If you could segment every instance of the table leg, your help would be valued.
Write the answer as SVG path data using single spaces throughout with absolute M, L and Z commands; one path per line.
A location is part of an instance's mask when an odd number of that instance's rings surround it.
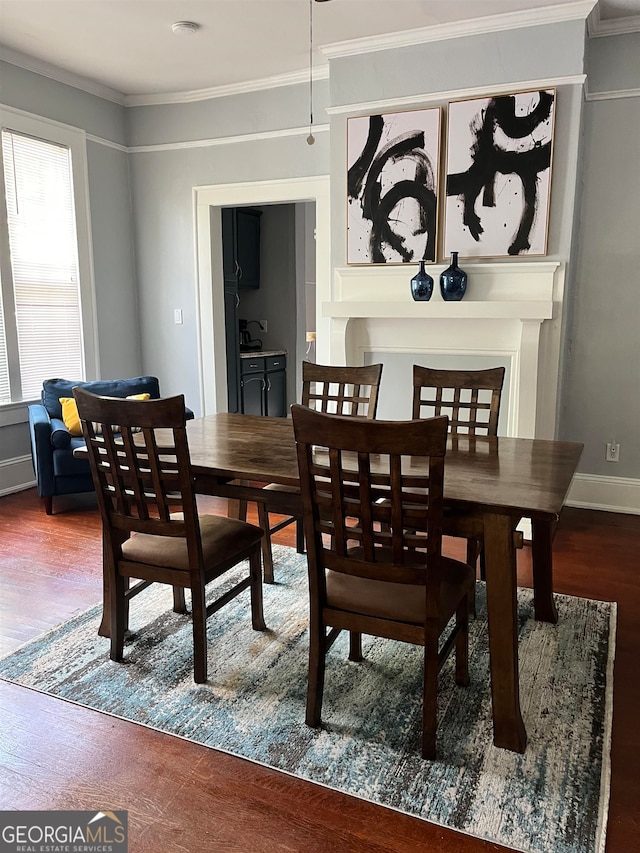
M 247 507 L 247 501 L 245 500 L 228 499 L 228 517 L 241 520 L 246 521 Z
M 519 690 L 516 579 L 515 551 L 513 541 L 513 521 L 509 516 L 487 513 L 484 517 L 484 542 L 486 561 L 486 583 L 494 737 L 494 745 L 521 753 L 525 750 L 527 738 L 520 708 Z
M 532 519 L 532 560 L 534 595 L 534 608 L 536 620 L 557 624 L 558 615 L 553 596 L 552 549 L 552 521 Z
M 228 498 L 228 509 L 227 516 L 230 518 L 238 519 L 246 521 L 247 509 L 247 501 L 243 499 Z M 243 486 L 248 486 L 248 481 L 241 480 L 237 481 L 233 481 L 231 482 Z

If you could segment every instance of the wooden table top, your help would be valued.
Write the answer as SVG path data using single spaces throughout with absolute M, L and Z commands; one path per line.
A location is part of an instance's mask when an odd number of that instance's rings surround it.
M 481 510 L 544 518 L 557 517 L 561 511 L 583 448 L 580 443 L 501 437 L 482 437 L 473 439 L 461 438 L 449 440 L 445 465 L 445 498 L 450 502 L 460 502 Z M 219 413 L 188 421 L 187 428 L 192 465 L 198 475 L 295 485 L 299 483 L 292 419 L 261 417 L 237 414 Z

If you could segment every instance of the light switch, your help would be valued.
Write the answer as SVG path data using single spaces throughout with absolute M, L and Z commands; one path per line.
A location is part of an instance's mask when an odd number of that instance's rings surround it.
M 174 324 L 179 325 L 183 324 L 183 314 L 182 309 L 176 308 L 178 309 L 174 309 Z

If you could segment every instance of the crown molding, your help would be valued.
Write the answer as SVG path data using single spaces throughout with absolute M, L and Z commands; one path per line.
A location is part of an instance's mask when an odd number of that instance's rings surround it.
M 194 102 L 288 86 L 309 82 L 309 71 L 306 69 L 275 76 L 198 90 L 163 94 L 131 95 L 125 97 L 124 104 L 128 107 L 135 106 L 158 105 Z M 329 69 L 328 64 L 313 69 L 313 81 L 328 79 L 329 75 Z
M 69 72 L 59 67 L 14 50 L 4 47 L 0 47 L 0 60 L 38 74 L 52 80 L 81 90 L 106 100 L 114 102 L 120 105 L 124 105 L 126 96 L 122 93 L 84 77 Z
M 364 114 L 378 114 L 391 110 L 398 111 L 404 108 L 421 107 L 430 104 L 438 104 L 444 101 L 482 97 L 488 97 L 519 92 L 547 89 L 565 85 L 585 85 L 586 75 L 581 74 L 560 78 L 551 78 L 498 84 L 494 86 L 487 84 L 478 87 L 426 93 L 374 101 L 328 107 L 325 111 L 329 116 L 345 114 L 353 115 Z
M 600 37 L 616 35 L 635 32 L 640 32 L 640 15 L 635 15 L 602 20 L 600 13 L 599 5 L 597 3 L 587 19 L 587 30 L 589 37 Z
M 616 100 L 625 98 L 640 97 L 640 88 L 635 89 L 617 90 L 602 92 L 589 92 L 587 88 L 585 92 L 585 100 L 588 102 L 608 100 Z
M 374 37 L 366 37 L 320 46 L 321 53 L 329 59 L 337 58 L 468 36 L 574 20 L 585 20 L 591 11 L 596 0 L 583 0 L 577 3 L 566 3 L 544 8 L 513 12 L 416 29 L 409 31 L 386 34 Z

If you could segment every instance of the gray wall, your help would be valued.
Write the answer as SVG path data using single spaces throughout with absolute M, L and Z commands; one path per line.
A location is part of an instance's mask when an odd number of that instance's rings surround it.
M 565 380 L 561 404 L 559 438 L 585 442 L 580 470 L 591 474 L 640 478 L 640 97 L 609 97 L 588 101 L 585 107 L 583 155 L 579 165 L 579 177 L 583 187 L 577 230 L 576 266 L 571 317 L 565 337 Z M 624 36 L 593 39 L 590 43 L 588 73 L 590 98 L 637 89 L 640 82 L 640 33 Z M 605 461 L 605 444 L 614 440 L 620 444 L 620 462 L 613 465 Z
M 307 146 L 302 136 L 243 141 L 228 145 L 133 154 L 132 159 L 131 184 L 135 215 L 138 286 L 141 326 L 143 368 L 162 377 L 162 388 L 174 393 L 183 391 L 190 406 L 198 411 L 200 397 L 198 362 L 198 317 L 195 273 L 193 187 L 241 182 L 249 182 L 326 174 L 328 170 L 329 133 L 319 134 L 315 146 Z M 173 309 L 183 308 L 184 325 L 173 325 Z M 222 282 L 212 281 L 212 287 L 222 287 Z
M 486 86 L 488 92 L 497 84 L 513 82 L 517 88 L 522 81 L 557 78 L 583 72 L 584 24 L 578 20 L 561 23 L 465 37 L 446 41 L 436 41 L 421 45 L 338 58 L 331 62 L 330 73 L 331 105 L 355 104 L 413 95 L 420 96 L 426 93 L 446 92 Z
M 330 82 L 317 85 L 317 121 L 324 122 L 323 106 L 356 105 L 415 96 L 446 104 L 449 91 L 495 86 L 543 79 L 546 85 L 587 72 L 589 98 L 598 93 L 607 99 L 584 101 L 580 82 L 559 83 L 552 191 L 549 256 L 567 263 L 566 319 L 558 436 L 586 442 L 580 472 L 628 478 L 640 478 L 638 438 L 638 338 L 640 243 L 638 238 L 640 153 L 640 97 L 626 97 L 639 83 L 640 34 L 590 40 L 586 67 L 583 22 L 566 22 L 331 60 Z M 307 87 L 296 86 L 193 103 L 124 109 L 12 66 L 3 79 L 3 100 L 12 106 L 75 124 L 102 138 L 136 147 L 128 155 L 90 141 L 89 156 L 94 249 L 102 363 L 109 373 L 157 373 L 165 393 L 184 392 L 190 405 L 198 407 L 198 326 L 194 252 L 193 187 L 330 174 L 332 199 L 332 266 L 345 263 L 346 113 L 331 115 L 331 133 L 318 133 L 315 146 L 307 146 L 302 135 L 256 138 L 254 134 L 305 126 L 307 119 Z M 614 438 L 622 444 L 619 464 L 604 464 L 604 443 Z M 183 308 L 185 324 L 173 324 L 173 310 Z M 128 208 L 127 188 L 132 196 L 133 219 Z M 135 275 L 128 269 L 135 256 Z
M 5 62 L 0 60 L 0 76 L 2 83 L 0 98 L 3 104 L 49 119 L 83 129 L 88 133 L 117 145 L 126 145 L 126 130 L 127 120 L 126 111 L 123 106 Z
M 140 106 L 129 110 L 128 132 L 130 145 L 138 146 L 232 138 L 240 136 L 286 130 L 307 125 L 309 118 L 308 84 L 294 85 L 181 104 Z M 323 112 L 328 101 L 328 80 L 314 81 L 314 111 L 316 123 L 323 121 Z M 243 160 L 260 162 L 260 147 L 244 148 L 245 142 L 237 144 L 234 150 L 236 164 Z M 227 181 L 237 180 L 232 172 L 227 177 Z M 210 159 L 215 159 L 221 153 L 219 148 L 214 154 Z M 294 168 L 303 165 L 294 161 Z

